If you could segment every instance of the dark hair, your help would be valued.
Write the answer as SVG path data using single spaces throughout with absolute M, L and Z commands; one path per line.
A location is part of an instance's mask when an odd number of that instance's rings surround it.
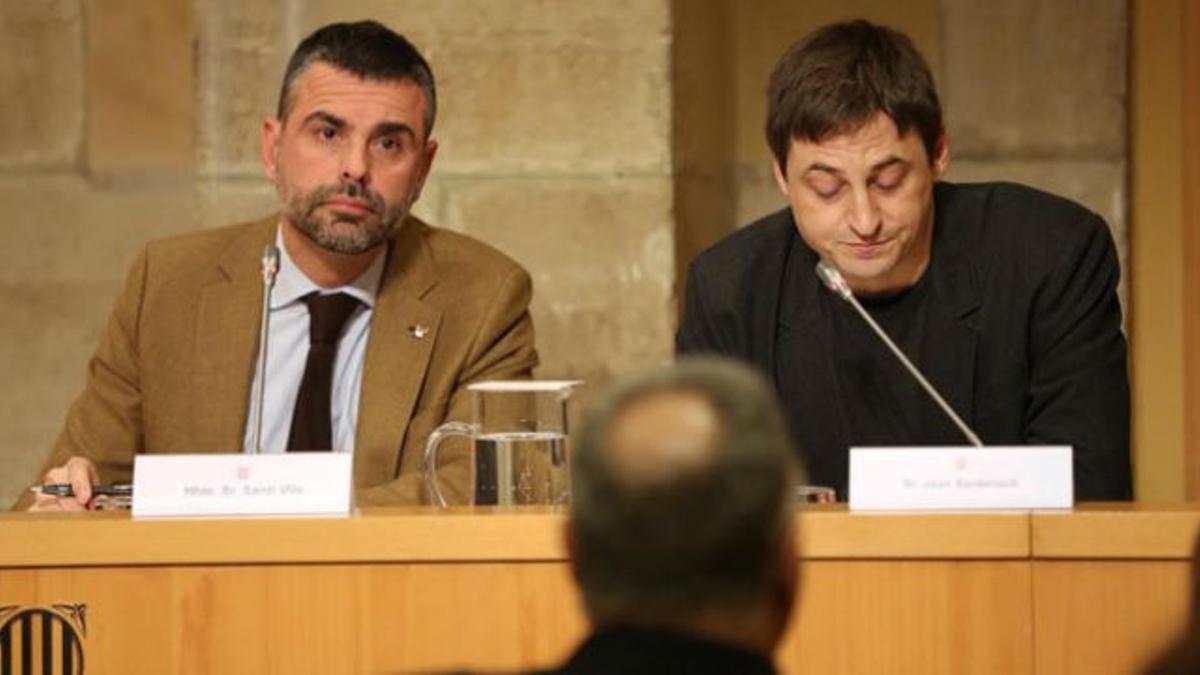
M 790 46 L 780 58 L 770 76 L 768 87 L 767 141 L 781 169 L 785 174 L 788 150 L 793 139 L 820 142 L 832 136 L 855 131 L 881 111 L 891 119 L 902 136 L 914 127 L 923 141 L 929 160 L 933 161 L 943 126 L 941 107 L 929 66 L 907 36 L 895 30 L 862 20 L 823 26 Z
M 692 359 L 624 381 L 605 395 L 589 412 L 572 459 L 572 495 L 571 516 L 576 574 L 588 613 L 595 623 L 634 613 L 655 614 L 684 612 L 697 607 L 732 606 L 761 599 L 777 568 L 779 547 L 793 517 L 792 487 L 799 476 L 794 454 L 771 386 L 745 365 L 713 359 Z M 609 446 L 611 426 L 624 411 L 653 396 L 672 393 L 694 394 L 708 404 L 720 426 L 700 455 L 706 459 L 680 467 L 663 467 L 662 476 L 639 480 L 614 462 Z
M 437 105 L 434 78 L 428 63 L 412 43 L 404 37 L 377 22 L 368 20 L 351 23 L 336 23 L 327 25 L 315 31 L 301 42 L 291 56 L 286 68 L 280 93 L 277 114 L 278 119 L 283 120 L 291 110 L 295 80 L 314 62 L 324 62 L 364 79 L 383 81 L 412 81 L 421 87 L 427 103 L 424 118 L 426 139 L 432 133 Z

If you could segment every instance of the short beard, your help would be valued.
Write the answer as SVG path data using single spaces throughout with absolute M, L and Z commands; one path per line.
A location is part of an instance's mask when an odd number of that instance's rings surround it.
M 353 255 L 366 252 L 390 239 L 397 226 L 407 216 L 407 204 L 402 203 L 389 207 L 380 195 L 358 183 L 352 182 L 339 186 L 323 186 L 285 198 L 284 216 L 304 235 L 323 249 L 335 253 Z M 325 201 L 335 196 L 344 196 L 367 201 L 373 213 L 354 216 L 319 211 Z M 355 226 L 347 231 L 344 224 L 351 224 Z

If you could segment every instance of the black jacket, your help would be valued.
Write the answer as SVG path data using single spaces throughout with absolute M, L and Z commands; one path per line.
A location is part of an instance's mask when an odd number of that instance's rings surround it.
M 939 182 L 934 191 L 935 210 L 932 258 L 928 270 L 931 298 L 926 330 L 937 337 L 938 349 L 919 364 L 930 381 L 987 444 L 1068 444 L 1073 446 L 1076 500 L 1110 500 L 1131 498 L 1128 374 L 1117 289 L 1119 266 L 1111 235 L 1099 216 L 1070 201 L 1014 184 L 959 185 Z M 742 228 L 698 256 L 692 263 L 687 280 L 685 314 L 676 338 L 677 354 L 709 352 L 737 357 L 758 367 L 779 385 L 786 378 L 802 378 L 803 400 L 783 401 L 812 484 L 833 485 L 844 499 L 848 476 L 848 449 L 856 440 L 839 409 L 829 353 L 831 303 L 839 302 L 811 274 L 802 282 L 800 315 L 812 317 L 803 334 L 802 372 L 777 373 L 776 345 L 782 280 L 788 256 L 799 236 L 790 211 L 785 209 Z M 809 270 L 817 263 L 817 255 L 802 242 L 796 248 Z M 922 438 L 896 438 L 896 444 L 921 445 Z
M 540 671 L 535 675 L 665 675 L 676 674 L 699 675 L 771 675 L 776 672 L 769 657 L 729 645 L 721 644 L 698 637 L 629 626 L 615 626 L 602 629 L 590 635 L 566 663 L 554 670 Z

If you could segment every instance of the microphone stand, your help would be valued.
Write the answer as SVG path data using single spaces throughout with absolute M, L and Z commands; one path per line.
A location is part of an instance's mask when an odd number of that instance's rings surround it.
M 882 329 L 856 298 L 843 276 L 833 265 L 823 259 L 817 262 L 815 270 L 817 275 L 829 289 L 848 303 L 855 309 L 934 401 L 952 421 L 973 446 L 983 447 L 982 441 L 965 423 Z
M 261 270 L 263 286 L 259 340 L 258 375 L 254 396 L 257 403 L 253 446 L 255 454 L 261 454 L 261 441 L 264 411 L 265 386 L 268 348 L 270 297 L 279 268 L 279 250 L 274 244 L 268 244 L 263 251 L 261 261 Z

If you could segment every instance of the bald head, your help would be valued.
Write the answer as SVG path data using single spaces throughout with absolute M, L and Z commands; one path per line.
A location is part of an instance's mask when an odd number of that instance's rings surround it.
M 791 448 L 771 387 L 750 369 L 727 361 L 698 360 L 651 372 L 622 382 L 595 404 L 587 417 L 572 456 L 571 540 L 574 570 L 592 622 L 628 621 L 631 617 L 685 616 L 708 608 L 753 605 L 777 592 L 780 551 L 793 563 L 790 534 L 792 525 L 791 487 L 798 478 Z
M 708 400 L 698 392 L 685 390 L 667 390 L 651 394 L 630 403 L 616 415 L 609 430 L 605 448 L 614 473 L 624 482 L 631 485 L 644 485 L 671 480 L 678 475 L 701 470 L 713 461 L 721 433 L 721 424 Z

